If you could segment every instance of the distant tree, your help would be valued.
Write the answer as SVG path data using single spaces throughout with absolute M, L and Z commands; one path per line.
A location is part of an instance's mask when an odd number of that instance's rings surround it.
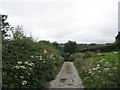
M 38 42 L 41 43 L 48 45 L 52 45 L 51 44 L 50 42 L 45 40 L 41 40 L 41 41 Z
M 90 46 L 94 46 L 98 44 L 95 43 L 90 43 Z
M 22 38 L 25 37 L 23 30 L 23 26 L 17 25 L 14 30 L 15 31 L 12 31 L 14 41 L 15 40 L 17 40 Z
M 59 43 L 58 45 L 57 41 L 54 41 L 52 44 L 57 48 L 59 48 Z
M 68 42 L 64 44 L 64 52 L 66 53 L 70 53 L 70 55 L 73 53 L 75 53 L 77 49 L 77 44 L 74 40 L 74 42 L 72 41 L 68 41 Z

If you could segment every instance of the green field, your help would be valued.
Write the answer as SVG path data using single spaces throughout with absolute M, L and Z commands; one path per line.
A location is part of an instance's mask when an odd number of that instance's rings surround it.
M 75 57 L 74 63 L 76 67 L 83 82 L 83 85 L 87 88 L 115 88 L 119 87 L 118 82 L 119 84 L 118 69 L 118 52 L 114 52 L 102 53 L 95 53 L 89 52 L 87 53 L 79 53 L 73 54 L 73 57 Z

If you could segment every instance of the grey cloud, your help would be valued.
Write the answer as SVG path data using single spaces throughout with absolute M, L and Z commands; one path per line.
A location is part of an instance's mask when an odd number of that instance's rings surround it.
M 10 17 L 9 22 L 13 24 L 13 25 L 20 24 L 24 25 L 25 29 L 24 29 L 27 33 L 31 32 L 34 36 L 39 37 L 39 40 L 44 39 L 52 41 L 65 42 L 68 40 L 73 40 L 79 42 L 95 42 L 99 43 L 114 42 L 114 37 L 117 33 L 117 6 L 114 6 L 118 3 L 113 0 L 90 0 L 92 1 L 86 0 L 67 0 L 59 2 L 54 0 L 47 1 L 41 0 L 41 2 L 2 2 L 0 11 L 4 11 L 7 12 L 8 16 Z

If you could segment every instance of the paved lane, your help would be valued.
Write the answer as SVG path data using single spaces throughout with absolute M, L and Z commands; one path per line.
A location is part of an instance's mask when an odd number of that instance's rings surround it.
M 64 62 L 63 66 L 60 72 L 55 79 L 56 80 L 53 80 L 50 84 L 50 88 L 84 88 L 84 86 L 82 84 L 81 78 L 80 78 L 78 73 L 73 63 L 74 62 Z

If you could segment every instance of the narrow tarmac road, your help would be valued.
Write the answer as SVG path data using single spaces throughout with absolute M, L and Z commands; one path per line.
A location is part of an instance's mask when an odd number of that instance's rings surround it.
M 50 84 L 50 88 L 84 88 L 84 86 L 82 84 L 81 78 L 80 78 L 78 73 L 73 63 L 74 62 L 64 62 L 63 66 L 60 72 L 55 79 L 56 80 L 53 80 Z

